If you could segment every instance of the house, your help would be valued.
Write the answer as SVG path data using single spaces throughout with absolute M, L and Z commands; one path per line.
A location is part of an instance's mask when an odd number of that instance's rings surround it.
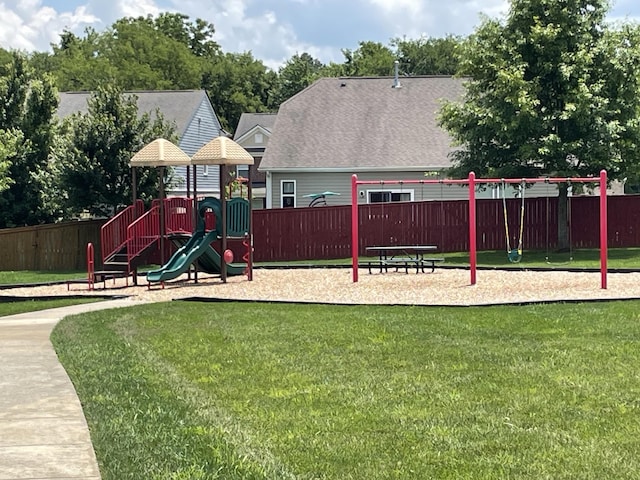
M 425 179 L 425 174 L 437 176 L 450 166 L 451 138 L 437 123 L 437 114 L 443 99 L 458 100 L 463 94 L 463 79 L 441 76 L 399 77 L 322 78 L 283 103 L 280 107 L 271 136 L 259 169 L 266 174 L 266 208 L 296 207 L 309 205 L 309 195 L 330 191 L 338 194 L 327 199 L 328 205 L 351 204 L 351 177 L 355 172 L 361 180 Z M 442 188 L 438 185 L 386 185 L 382 183 L 360 192 L 360 202 L 402 201 L 441 198 L 446 199 L 467 198 L 466 190 L 456 186 Z
M 146 113 L 154 115 L 157 110 L 162 114 L 165 120 L 174 123 L 179 140 L 178 145 L 187 155 L 192 156 L 204 145 L 221 134 L 225 134 L 205 90 L 177 90 L 175 91 L 137 91 L 125 92 L 126 95 L 135 95 L 137 99 L 138 110 L 141 114 Z M 92 95 L 88 92 L 62 92 L 60 96 L 60 101 L 58 109 L 58 117 L 63 118 L 77 112 L 88 113 L 88 101 Z M 219 195 L 219 167 L 209 166 L 198 166 L 197 173 L 197 185 L 198 193 L 202 195 Z M 185 196 L 187 184 L 187 167 L 174 167 L 175 185 L 166 193 L 176 196 Z
M 266 174 L 258 169 L 260 165 L 268 142 L 271 136 L 277 114 L 273 113 L 243 113 L 240 119 L 233 138 L 235 142 L 241 146 L 254 157 L 254 165 L 250 166 L 239 166 L 236 170 L 238 176 L 251 179 L 252 184 L 253 204 L 253 208 L 265 208 L 266 204 L 265 190 Z

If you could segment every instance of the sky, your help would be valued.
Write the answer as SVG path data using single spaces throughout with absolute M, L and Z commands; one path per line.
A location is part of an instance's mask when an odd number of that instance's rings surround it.
M 101 32 L 120 18 L 153 15 L 163 12 L 176 12 L 188 15 L 192 21 L 199 17 L 215 25 L 215 39 L 225 52 L 239 53 L 249 51 L 266 65 L 276 70 L 294 55 L 306 52 L 324 63 L 345 61 L 340 49 L 357 49 L 359 41 L 375 41 L 388 45 L 392 38 L 444 37 L 449 34 L 465 36 L 472 33 L 483 15 L 500 19 L 507 11 L 509 1 L 503 0 L 151 0 L 0 0 L 0 46 L 6 49 L 17 49 L 29 52 L 51 50 L 50 43 L 58 43 L 60 33 L 66 29 L 83 36 L 87 26 Z M 640 2 L 636 0 L 614 0 L 609 16 L 610 21 L 640 21 Z

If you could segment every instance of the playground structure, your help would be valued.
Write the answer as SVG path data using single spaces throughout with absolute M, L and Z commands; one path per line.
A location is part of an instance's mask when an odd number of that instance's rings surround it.
M 427 184 L 468 185 L 469 244 L 470 272 L 470 283 L 474 286 L 477 282 L 477 246 L 476 223 L 476 186 L 480 184 L 519 184 L 523 185 L 529 183 L 595 183 L 599 185 L 600 195 L 600 266 L 601 288 L 607 289 L 607 173 L 603 169 L 598 177 L 549 177 L 510 179 L 494 178 L 476 178 L 474 172 L 470 173 L 467 179 L 434 179 L 412 180 L 390 180 L 386 181 L 374 180 L 358 180 L 357 174 L 352 175 L 352 197 L 351 216 L 352 226 L 351 230 L 352 274 L 352 282 L 358 282 L 359 231 L 358 186 L 363 185 L 406 184 L 423 185 Z
M 233 141 L 225 137 L 217 137 L 203 147 L 191 158 L 175 145 L 164 139 L 155 140 L 136 153 L 131 161 L 133 184 L 133 203 L 104 225 L 101 232 L 102 262 L 105 270 L 95 271 L 88 258 L 89 284 L 91 289 L 95 281 L 118 275 L 128 277 L 132 274 L 136 285 L 138 267 L 149 264 L 149 259 L 159 256 L 160 268 L 147 273 L 147 282 L 162 282 L 173 279 L 195 267 L 194 278 L 196 282 L 198 269 L 211 273 L 219 273 L 223 282 L 227 281 L 227 275 L 247 275 L 248 280 L 252 280 L 253 254 L 251 201 L 241 198 L 227 199 L 227 165 L 244 164 L 253 164 L 253 157 Z M 145 212 L 143 202 L 136 198 L 136 188 L 135 169 L 139 166 L 159 167 L 160 198 L 153 201 L 150 209 Z M 164 198 L 164 168 L 180 165 L 193 168 L 193 198 L 190 194 L 189 175 L 187 179 L 187 197 Z M 198 199 L 196 181 L 197 165 L 220 165 L 220 199 L 210 197 Z M 228 248 L 228 240 L 242 240 L 241 257 L 245 264 L 233 264 L 233 251 Z M 169 249 L 168 240 L 179 248 L 165 263 Z M 249 180 L 247 195 L 251 199 L 251 185 Z M 219 241 L 219 252 L 212 246 Z
M 173 279 L 188 271 L 192 264 L 196 265 L 198 271 L 220 275 L 225 252 L 218 253 L 213 244 L 220 250 L 222 230 L 235 242 L 235 254 L 245 263 L 230 263 L 226 271 L 230 275 L 248 275 L 251 267 L 251 258 L 248 254 L 250 205 L 246 199 L 234 198 L 226 202 L 227 216 L 227 228 L 223 229 L 220 199 L 209 197 L 197 200 L 186 197 L 172 197 L 153 201 L 151 208 L 144 213 L 141 201 L 128 207 L 104 225 L 101 231 L 102 257 L 104 270 L 94 272 L 89 276 L 91 284 L 102 279 L 114 277 L 119 273 L 129 276 L 134 274 L 134 284 L 138 267 L 160 261 L 161 268 L 147 273 L 148 282 L 161 282 Z M 179 249 L 165 263 L 170 247 L 169 242 Z M 139 211 L 137 217 L 131 221 L 135 209 Z M 199 208 L 193 209 L 196 201 Z

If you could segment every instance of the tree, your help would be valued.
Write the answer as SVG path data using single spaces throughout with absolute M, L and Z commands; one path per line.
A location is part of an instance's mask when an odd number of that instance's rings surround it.
M 124 94 L 117 86 L 106 86 L 96 90 L 89 101 L 89 110 L 87 114 L 75 114 L 65 120 L 58 144 L 53 148 L 51 161 L 57 177 L 50 181 L 50 185 L 58 185 L 61 203 L 57 207 L 67 215 L 76 215 L 84 211 L 96 216 L 110 216 L 122 206 L 130 204 L 132 195 L 132 176 L 128 164 L 133 155 L 151 141 L 160 137 L 175 140 L 172 126 L 167 124 L 159 113 L 138 115 L 136 96 Z M 148 200 L 157 197 L 159 182 L 156 169 L 140 169 L 137 173 L 137 191 L 140 198 Z
M 200 57 L 205 57 L 210 58 L 220 52 L 220 47 L 216 42 L 212 40 L 215 33 L 214 25 L 198 18 L 193 23 L 188 21 L 189 17 L 183 14 L 166 12 L 160 14 L 154 21 L 155 28 L 168 37 L 173 39 L 184 45 L 188 46 L 193 55 Z
M 167 35 L 156 27 L 150 17 L 126 18 L 116 21 L 102 41 L 103 45 L 102 53 L 108 60 L 109 64 L 115 71 L 115 80 L 126 90 L 157 89 L 192 89 L 200 87 L 202 71 L 201 63 L 192 53 L 189 46 Z
M 58 88 L 63 91 L 91 91 L 104 84 L 116 82 L 127 90 L 144 89 L 187 89 L 200 88 L 203 65 L 219 53 L 219 45 L 211 39 L 215 31 L 213 25 L 200 19 L 190 22 L 188 16 L 177 13 L 162 13 L 155 18 L 151 16 L 119 19 L 109 28 L 99 33 L 89 27 L 82 38 L 66 30 L 60 36 L 59 43 L 52 45 L 54 54 L 40 53 L 31 55 L 32 65 L 40 71 L 52 72 L 56 78 Z
M 37 173 L 47 168 L 47 159 L 54 132 L 54 117 L 57 106 L 58 99 L 52 78 L 46 75 L 39 77 L 29 68 L 26 57 L 18 52 L 13 52 L 10 63 L 3 68 L 4 75 L 0 79 L 0 95 L 4 100 L 0 105 L 0 165 L 5 175 L 0 195 L 0 227 L 4 228 L 23 225 L 32 225 L 52 220 L 41 207 L 40 196 L 42 185 L 36 177 Z
M 272 101 L 274 106 L 278 106 L 286 100 L 301 91 L 319 78 L 324 66 L 321 62 L 305 52 L 300 55 L 296 54 L 288 60 L 284 66 L 279 69 L 276 85 Z
M 206 89 L 222 125 L 226 130 L 231 131 L 236 127 L 242 113 L 247 112 L 265 112 L 270 110 L 270 93 L 273 91 L 276 79 L 276 73 L 268 70 L 260 60 L 256 60 L 249 51 L 241 54 L 221 54 L 212 59 L 203 76 L 202 87 Z
M 0 192 L 3 192 L 16 182 L 10 177 L 10 168 L 12 164 L 11 159 L 16 157 L 23 138 L 21 131 L 9 130 L 0 130 Z
M 596 176 L 601 169 L 608 170 L 610 178 L 619 178 L 636 165 L 640 136 L 638 117 L 640 110 L 638 91 L 640 53 L 637 46 L 637 29 L 614 30 L 604 22 L 607 4 L 604 0 L 512 0 L 505 24 L 486 18 L 461 50 L 461 74 L 469 79 L 463 101 L 444 103 L 439 120 L 461 148 L 454 153 L 451 176 L 466 176 L 471 170 L 480 176 L 500 177 L 573 176 Z M 560 189 L 560 200 L 558 241 L 560 249 L 568 247 L 566 212 L 567 186 Z
M 319 77 L 339 77 L 346 76 L 346 71 L 345 64 L 336 63 L 331 61 L 329 64 L 324 65 L 321 69 L 319 73 Z
M 341 50 L 345 57 L 344 72 L 346 76 L 390 76 L 394 74 L 394 64 L 396 57 L 391 49 L 378 42 L 367 41 L 359 42 L 359 47 L 354 51 L 347 49 Z
M 400 69 L 403 74 L 408 75 L 453 75 L 457 73 L 459 66 L 458 51 L 463 41 L 460 37 L 449 35 L 443 38 L 422 38 L 415 40 L 403 38 L 396 38 L 391 43 L 396 49 L 396 54 L 400 63 Z
M 12 52 L 4 49 L 0 47 L 0 76 L 6 76 L 8 73 L 8 66 L 12 63 L 13 56 Z
M 52 45 L 53 55 L 44 54 L 32 55 L 32 62 L 33 66 L 40 70 L 49 72 L 55 77 L 57 86 L 60 91 L 92 91 L 99 85 L 111 82 L 118 72 L 116 68 L 104 54 L 104 42 L 105 34 L 100 34 L 89 27 L 85 32 L 85 36 L 81 38 L 66 29 L 60 36 L 60 42 L 56 45 Z

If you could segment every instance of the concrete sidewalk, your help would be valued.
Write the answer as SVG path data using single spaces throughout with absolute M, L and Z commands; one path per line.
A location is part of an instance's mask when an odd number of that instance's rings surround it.
M 10 316 L 0 318 L 0 480 L 34 479 L 43 480 L 79 479 L 92 480 L 101 479 L 89 432 L 79 400 L 72 384 L 56 355 L 49 339 L 53 327 L 64 317 L 72 314 L 142 304 L 124 299 L 106 301 Z

